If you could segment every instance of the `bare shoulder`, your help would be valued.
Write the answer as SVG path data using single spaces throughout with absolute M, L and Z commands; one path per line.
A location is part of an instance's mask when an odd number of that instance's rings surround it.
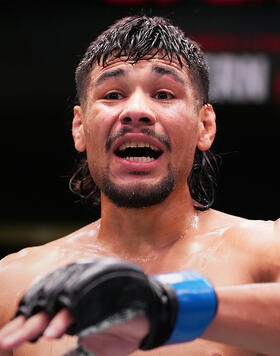
M 254 268 L 254 280 L 257 282 L 272 282 L 280 279 L 280 219 L 275 221 L 253 220 L 246 219 L 214 211 L 213 214 L 219 222 L 224 238 L 229 249 L 235 250 L 239 254 L 240 258 L 246 258 Z
M 0 283 L 1 287 L 0 294 L 0 328 L 2 328 L 15 314 L 19 302 L 23 295 L 32 283 L 39 279 L 50 272 L 61 264 L 58 258 L 59 256 L 59 248 L 51 245 L 42 245 L 44 246 L 30 247 L 13 254 L 7 256 L 0 261 Z M 0 351 L 0 356 L 12 356 L 13 352 Z M 25 355 L 30 354 L 22 352 Z
M 230 233 L 249 238 L 255 236 L 261 238 L 261 242 L 265 242 L 263 238 L 264 234 L 273 239 L 280 237 L 280 219 L 275 221 L 269 220 L 252 220 L 228 214 L 215 210 L 211 210 L 210 217 L 213 223 L 213 226 L 219 226 L 222 228 L 228 228 Z
M 32 254 L 29 252 L 35 248 L 28 248 L 16 253 L 7 256 L 0 261 L 0 283 L 1 287 L 0 296 L 0 327 L 2 326 L 14 315 L 15 309 L 19 300 L 23 294 L 26 287 L 32 279 L 32 273 L 30 273 L 30 266 L 28 262 L 30 254 Z
M 65 237 L 40 246 L 26 248 L 16 253 L 11 254 L 7 256 L 0 261 L 0 283 L 1 287 L 0 296 L 0 327 L 8 321 L 13 315 L 16 309 L 17 304 L 30 285 L 61 266 L 71 263 L 85 257 L 93 257 L 96 255 L 91 252 L 84 241 L 88 235 L 93 235 L 93 227 L 85 227 Z

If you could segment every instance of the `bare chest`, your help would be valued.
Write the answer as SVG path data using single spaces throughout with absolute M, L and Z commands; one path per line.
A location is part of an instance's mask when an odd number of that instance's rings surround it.
M 181 243 L 158 254 L 152 255 L 145 259 L 138 258 L 134 261 L 132 257 L 129 260 L 141 265 L 148 274 L 165 273 L 178 270 L 195 270 L 201 273 L 205 276 L 215 285 L 234 285 L 248 283 L 252 283 L 251 272 L 251 268 L 254 263 L 251 259 L 249 254 L 240 253 L 238 249 L 229 248 L 226 242 L 217 236 L 212 236 L 212 241 L 200 241 L 199 238 L 188 244 Z M 139 351 L 133 353 L 133 356 L 181 356 L 185 355 L 198 356 L 256 356 L 258 354 L 230 346 L 199 339 L 192 342 L 160 348 L 155 350 L 143 352 Z M 52 342 L 47 341 L 43 339 L 35 344 L 26 344 L 14 351 L 13 356 L 62 356 L 66 351 L 75 347 L 77 343 L 76 338 L 66 336 L 59 340 Z M 82 253 L 79 257 L 89 257 L 88 253 L 84 256 Z
M 220 344 L 200 339 L 199 339 L 192 342 L 164 347 L 149 351 L 144 352 L 140 351 L 135 352 L 130 356 L 184 356 L 188 355 L 195 356 L 266 356 L 264 355 L 260 355 L 250 351 L 242 350 L 238 348 Z M 62 356 L 67 351 L 76 347 L 76 338 L 64 337 L 63 339 L 52 342 L 47 342 L 43 339 L 35 344 L 26 344 L 14 351 L 13 356 Z
M 257 265 L 253 254 L 231 246 L 223 237 L 216 235 L 203 242 L 203 238 L 194 240 L 190 243 L 184 243 L 184 241 L 156 256 L 150 260 L 140 264 L 148 274 L 168 273 L 168 272 L 184 270 L 194 270 L 202 274 L 206 277 L 216 286 L 237 285 L 250 283 L 254 282 L 253 278 Z M 138 263 L 137 259 L 135 262 Z

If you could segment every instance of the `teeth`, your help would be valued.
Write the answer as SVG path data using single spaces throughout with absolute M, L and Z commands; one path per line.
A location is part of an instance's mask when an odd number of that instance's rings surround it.
M 150 157 L 126 157 L 126 159 L 131 161 L 138 162 L 149 162 L 154 160 L 154 158 Z
M 156 147 L 148 143 L 142 142 L 129 142 L 122 144 L 119 148 L 120 151 L 125 150 L 126 148 L 143 147 L 148 147 L 155 151 L 159 151 L 160 150 Z

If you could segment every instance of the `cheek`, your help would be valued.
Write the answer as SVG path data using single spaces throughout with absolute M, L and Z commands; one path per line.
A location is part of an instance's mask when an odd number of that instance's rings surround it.
M 173 151 L 172 157 L 173 165 L 178 169 L 188 173 L 192 168 L 195 150 L 196 150 L 198 129 L 197 121 L 186 117 L 179 118 L 176 121 L 172 126 L 171 124 L 169 132 Z
M 194 151 L 197 143 L 198 127 L 198 119 L 185 104 L 177 107 L 170 108 L 169 112 L 165 112 L 165 119 L 163 125 L 170 138 L 172 145 L 176 150 L 179 154 L 189 150 Z
M 121 110 L 121 106 L 120 105 L 116 105 L 115 103 L 111 105 L 107 104 L 108 105 L 104 105 L 101 103 L 97 103 L 92 110 L 89 117 L 90 117 L 89 122 L 91 122 L 91 125 L 95 132 L 96 132 L 100 133 L 106 137 L 109 135 L 117 121 Z
M 85 129 L 86 147 L 86 151 L 88 163 L 91 173 L 96 170 L 96 166 L 99 166 L 102 161 L 102 154 L 100 136 L 101 136 L 97 126 L 95 125 L 90 125 Z
M 173 144 L 172 147 L 174 148 L 175 156 L 175 160 L 176 160 L 178 164 L 190 164 L 192 165 L 194 154 L 196 147 L 196 135 L 194 131 L 195 130 L 191 130 L 187 127 L 180 127 L 174 135 L 175 140 L 173 140 Z
M 100 109 L 97 107 L 89 113 L 84 126 L 86 141 L 86 145 L 88 154 L 94 154 L 94 156 L 98 156 L 104 153 L 105 149 L 106 141 L 110 132 L 112 126 L 114 122 L 114 118 L 110 110 L 106 110 L 105 108 Z

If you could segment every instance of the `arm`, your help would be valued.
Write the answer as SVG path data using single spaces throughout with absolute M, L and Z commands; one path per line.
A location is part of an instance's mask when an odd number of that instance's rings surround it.
M 215 288 L 219 302 L 218 311 L 215 318 L 204 333 L 202 338 L 235 346 L 273 356 L 279 355 L 280 345 L 280 283 L 265 283 L 261 284 L 253 284 L 237 286 Z
M 216 341 L 271 355 L 279 355 L 280 347 L 280 308 L 280 219 L 274 222 L 251 222 L 245 224 L 245 229 L 241 229 L 242 239 L 242 247 L 245 251 L 249 251 L 254 258 L 254 263 L 253 280 L 258 283 L 245 285 L 216 288 L 219 305 L 217 315 L 202 337 L 205 339 Z M 240 231 L 235 231 L 235 236 L 240 234 Z
M 197 290 L 203 296 L 205 288 L 209 290 L 208 286 L 203 284 L 203 278 L 189 279 L 187 272 L 183 272 L 185 286 L 189 286 L 189 281 L 200 282 L 198 287 L 177 289 L 178 304 L 187 296 L 187 301 L 178 312 L 177 319 L 182 321 L 179 328 L 173 324 L 172 336 L 161 333 L 166 329 L 161 322 L 150 320 L 151 324 L 150 330 L 144 316 L 139 316 L 132 320 L 127 320 L 123 325 L 114 325 L 108 330 L 103 330 L 97 337 L 90 335 L 85 336 L 80 334 L 83 344 L 87 343 L 93 351 L 111 347 L 115 350 L 117 345 L 121 343 L 129 346 L 130 352 L 136 350 L 147 332 L 151 333 L 151 328 L 158 339 L 162 340 L 162 344 L 178 342 L 174 335 L 174 329 L 181 342 L 189 341 L 193 338 L 200 337 L 210 340 L 237 346 L 254 351 L 271 355 L 278 355 L 280 347 L 279 337 L 280 311 L 278 316 L 280 293 L 280 284 L 276 283 L 256 284 L 228 287 L 216 287 L 216 293 L 218 300 L 218 308 L 216 316 L 211 323 L 212 317 L 206 317 L 206 323 L 200 321 L 205 319 L 205 302 L 197 302 Z M 13 321 L 7 327 L 12 329 L 13 339 L 8 348 L 12 348 L 45 332 L 45 336 L 53 338 L 58 337 L 65 332 L 74 321 L 70 314 L 67 310 L 63 309 L 51 319 L 43 312 L 34 315 L 28 320 L 22 315 Z M 84 280 L 82 284 L 88 287 L 91 282 L 95 285 L 92 290 L 93 294 L 85 298 L 83 291 L 76 301 L 77 308 L 69 304 L 69 309 L 74 317 L 77 326 L 82 332 L 90 325 L 97 325 L 93 318 L 87 326 L 84 316 L 96 314 L 97 320 L 107 319 L 103 314 L 107 312 L 106 302 L 103 302 L 107 295 L 114 295 L 114 299 L 109 299 L 113 305 L 124 293 L 118 284 L 117 289 L 108 291 L 108 287 L 114 284 L 109 278 L 106 288 L 101 284 L 96 291 L 96 275 L 94 271 L 89 280 Z M 57 295 L 57 288 L 62 286 L 65 280 L 67 285 L 61 289 L 73 288 L 67 282 L 76 270 L 77 274 L 75 290 L 82 291 L 81 281 L 81 270 L 72 264 L 72 270 L 67 267 L 61 271 L 67 272 L 61 280 L 58 274 L 40 284 L 47 287 L 48 293 L 54 281 L 54 291 Z M 164 293 L 156 292 L 159 296 L 160 309 L 174 316 L 174 302 L 166 302 L 166 297 L 169 298 L 169 294 L 163 285 Z M 133 298 L 124 299 L 131 305 L 137 300 L 144 303 L 148 308 L 145 313 L 149 319 L 149 304 L 154 309 L 154 301 L 146 297 L 138 299 L 140 293 L 136 292 Z M 118 261 L 118 265 L 110 265 L 110 277 L 113 268 L 118 274 L 120 268 L 124 271 L 123 267 L 129 271 L 131 266 L 124 262 L 120 265 Z M 35 293 L 31 293 L 22 306 L 28 315 L 31 302 Z M 174 287 L 174 284 L 170 278 L 173 274 L 155 276 L 158 282 L 169 280 Z M 3 341 L 9 332 L 5 327 L 0 334 L 0 345 L 4 346 Z M 98 271 L 102 270 L 100 281 L 104 281 L 102 259 L 97 263 Z M 50 305 L 53 301 L 53 296 L 46 300 L 46 305 Z M 139 285 L 133 282 L 133 289 L 139 291 Z M 114 355 L 125 355 L 121 346 L 119 352 Z M 162 313 L 155 313 L 152 318 L 156 318 Z M 86 315 L 78 306 L 84 306 Z M 83 270 L 88 277 L 88 268 Z M 197 326 L 195 331 L 189 328 Z M 149 279 L 146 287 L 150 288 Z M 154 285 L 152 280 L 151 286 L 153 289 Z M 171 320 L 171 317 L 164 320 Z M 104 291 L 104 296 L 100 298 Z M 196 317 L 200 320 L 198 323 Z

